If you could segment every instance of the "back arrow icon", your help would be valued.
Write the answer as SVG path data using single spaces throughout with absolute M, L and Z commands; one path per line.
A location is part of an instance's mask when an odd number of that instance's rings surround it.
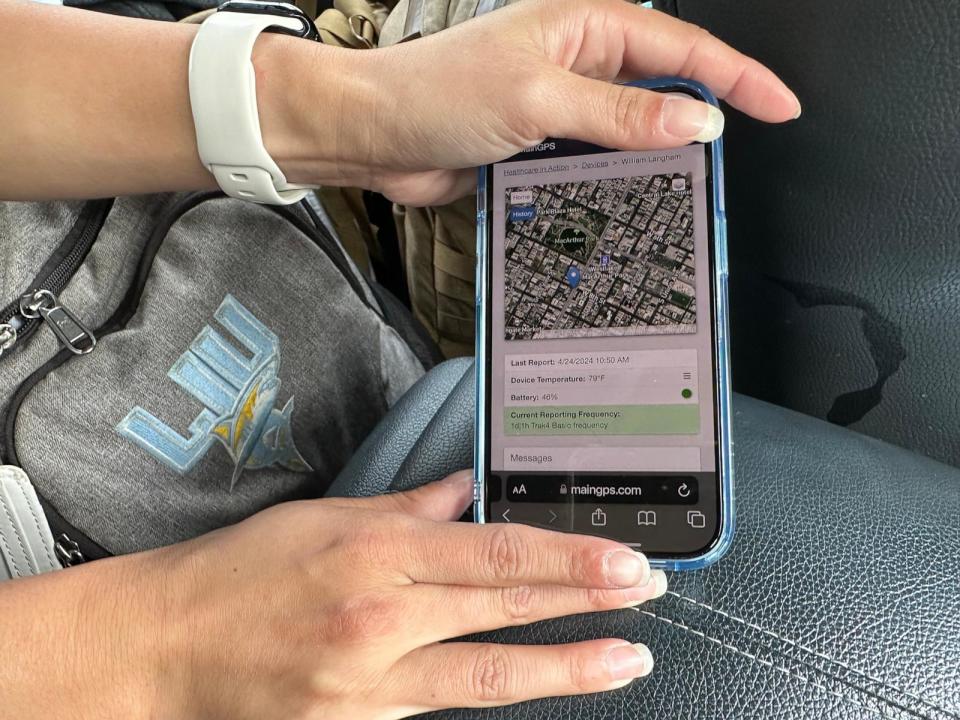
M 507 522 L 511 522 L 509 518 L 508 519 L 508 515 L 510 512 L 510 508 L 507 508 L 502 515 L 503 519 Z

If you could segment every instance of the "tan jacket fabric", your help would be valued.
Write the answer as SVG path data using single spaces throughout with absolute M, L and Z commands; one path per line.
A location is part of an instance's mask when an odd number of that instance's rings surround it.
M 412 307 L 415 316 L 428 330 L 447 358 L 474 354 L 476 199 L 470 196 L 448 205 L 432 208 L 406 208 L 395 204 L 394 212 Z
M 474 354 L 475 317 L 476 201 L 473 195 L 446 206 L 421 208 L 395 206 L 394 211 L 412 306 L 415 315 L 426 327 L 447 358 Z M 384 46 L 429 35 L 506 4 L 512 0 L 399 0 L 381 30 L 379 44 Z

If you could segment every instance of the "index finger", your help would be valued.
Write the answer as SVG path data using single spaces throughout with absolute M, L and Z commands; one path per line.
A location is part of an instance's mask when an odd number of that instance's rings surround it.
M 450 585 L 501 587 L 544 584 L 588 588 L 620 588 L 645 585 L 650 577 L 650 567 L 646 558 L 629 547 L 608 539 L 545 530 L 517 524 L 417 523 L 411 526 L 407 537 L 397 539 L 393 546 L 398 557 L 396 567 L 414 582 Z
M 616 0 L 582 4 L 578 8 L 585 14 L 582 26 L 583 41 L 570 69 L 580 74 L 596 77 L 609 74 L 605 79 L 649 77 L 670 75 L 693 79 L 706 85 L 719 97 L 734 107 L 758 119 L 769 122 L 781 122 L 800 116 L 800 104 L 794 93 L 768 68 L 711 35 L 702 28 L 655 10 Z M 619 68 L 609 62 L 611 48 L 622 49 Z

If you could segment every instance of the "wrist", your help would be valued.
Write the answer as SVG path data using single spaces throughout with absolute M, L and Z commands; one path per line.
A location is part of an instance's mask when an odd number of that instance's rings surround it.
M 84 635 L 80 645 L 88 650 L 90 667 L 102 668 L 101 676 L 106 684 L 89 697 L 103 709 L 110 697 L 113 716 L 137 720 L 152 720 L 158 717 L 166 717 L 163 712 L 173 694 L 174 686 L 166 635 L 166 600 L 163 586 L 156 583 L 156 551 L 96 562 L 91 566 L 70 571 L 86 575 L 78 625 Z
M 344 49 L 273 33 L 262 33 L 255 44 L 252 57 L 256 78 L 257 101 L 261 131 L 266 149 L 291 183 L 319 185 L 366 185 L 369 176 L 366 125 L 372 114 L 368 103 L 375 93 L 368 68 L 371 52 Z
M 31 720 L 51 716 L 123 718 L 127 720 L 148 720 L 170 716 L 157 713 L 162 696 L 160 665 L 162 633 L 150 604 L 158 597 L 157 588 L 149 585 L 150 569 L 132 558 L 114 558 L 4 584 L 0 591 L 0 635 L 5 639 L 0 702 L 0 715 Z

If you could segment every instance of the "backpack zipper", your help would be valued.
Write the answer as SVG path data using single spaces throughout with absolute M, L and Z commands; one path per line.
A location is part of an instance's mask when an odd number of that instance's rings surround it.
M 60 303 L 58 297 L 51 291 L 45 288 L 27 292 L 19 298 L 19 312 L 0 326 L 0 356 L 34 331 L 33 328 L 43 322 L 47 322 L 61 344 L 75 354 L 81 355 L 90 352 L 97 343 L 94 335 L 75 314 Z M 26 333 L 20 329 L 27 329 Z
M 86 558 L 81 551 L 79 545 L 66 534 L 62 533 L 56 541 L 54 549 L 57 559 L 64 568 L 68 568 L 86 562 Z
M 1 429 L 5 437 L 5 463 L 21 466 L 15 444 L 16 419 L 25 398 L 42 379 L 77 355 L 91 351 L 96 343 L 95 335 L 71 312 L 60 306 L 53 288 L 26 293 L 17 303 L 16 315 L 22 316 L 20 301 L 24 300 L 29 313 L 41 313 L 41 318 L 26 318 L 35 327 L 41 323 L 43 309 L 49 316 L 60 310 L 68 324 L 60 327 L 52 317 L 49 323 L 64 347 L 23 381 L 12 396 L 4 413 Z M 144 248 L 135 274 L 125 296 L 111 317 L 96 330 L 96 336 L 104 337 L 125 327 L 136 313 L 156 255 L 174 224 L 186 213 L 204 202 L 226 198 L 220 191 L 188 195 L 157 221 Z M 266 206 L 299 230 L 322 251 L 340 272 L 364 304 L 381 317 L 384 311 L 370 303 L 359 279 L 350 267 L 344 252 L 319 221 L 308 204 L 302 203 L 316 226 L 303 220 L 286 207 Z M 58 559 L 65 568 L 79 563 L 108 557 L 112 554 L 70 523 L 38 492 L 38 498 L 56 538 L 55 548 Z M 88 245 L 92 245 L 106 217 L 105 212 Z M 3 337 L 0 333 L 0 348 L 3 344 Z
M 20 296 L 20 315 L 28 320 L 41 319 L 49 324 L 51 329 L 63 345 L 73 354 L 82 355 L 91 352 L 97 343 L 93 334 L 74 313 L 61 304 L 57 296 L 47 289 L 42 289 Z
M 84 354 L 92 349 L 96 342 L 94 336 L 72 312 L 60 304 L 57 297 L 68 284 L 85 259 L 97 238 L 113 205 L 113 199 L 89 201 L 85 203 L 71 229 L 56 250 L 52 253 L 31 283 L 29 290 L 0 310 L 0 360 L 21 341 L 29 337 L 45 320 L 61 342 L 74 354 Z

